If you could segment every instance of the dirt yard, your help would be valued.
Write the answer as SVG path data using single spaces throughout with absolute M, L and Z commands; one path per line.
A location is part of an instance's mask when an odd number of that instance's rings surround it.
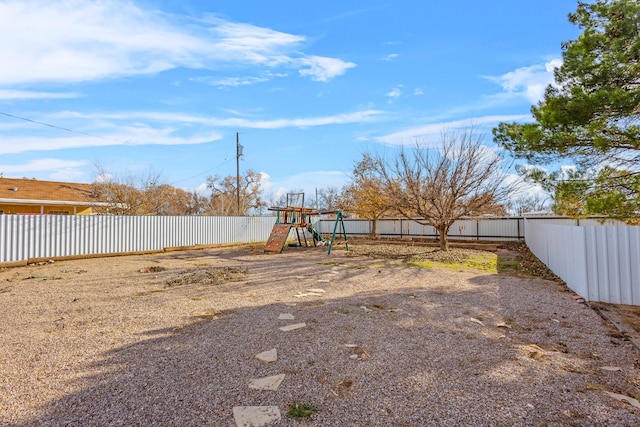
M 355 244 L 349 252 L 337 246 L 328 257 L 324 248 L 289 248 L 281 255 L 264 255 L 258 247 L 224 248 L 134 256 L 64 261 L 0 270 L 0 426 L 129 426 L 133 425 L 234 426 L 234 406 L 266 406 L 279 410 L 281 418 L 270 425 L 339 426 L 512 425 L 640 426 L 640 353 L 631 340 L 638 325 L 636 308 L 599 305 L 595 309 L 574 299 L 574 294 L 560 283 L 529 275 L 545 274 L 526 254 L 513 247 L 493 247 L 491 252 L 457 248 L 448 256 L 423 246 Z M 275 391 L 255 389 L 255 380 L 285 375 Z M 267 364 L 255 355 L 276 348 L 277 360 Z M 615 319 L 622 333 L 600 315 Z

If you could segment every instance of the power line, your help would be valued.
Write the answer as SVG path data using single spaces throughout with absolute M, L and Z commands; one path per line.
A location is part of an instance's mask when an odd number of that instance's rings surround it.
M 117 142 L 122 144 L 131 145 L 130 142 L 123 141 L 112 138 L 75 130 L 58 126 L 43 122 L 38 121 L 23 117 L 18 116 L 4 112 L 0 112 L 0 114 L 13 118 L 45 126 L 69 132 L 83 135 L 112 141 Z
M 59 126 L 23 117 L 0 111 L 0 114 L 9 117 L 48 127 L 65 131 L 69 132 L 116 142 L 123 144 L 130 145 L 133 143 L 112 138 L 89 133 Z M 230 162 L 236 158 L 225 160 L 225 161 L 214 167 L 190 177 L 171 182 L 171 185 L 189 180 L 201 176 L 210 172 Z
M 172 182 L 171 185 L 189 180 L 201 176 L 210 172 L 234 160 L 235 160 L 235 158 L 231 158 L 218 165 L 215 166 L 207 170 L 190 177 L 177 180 Z

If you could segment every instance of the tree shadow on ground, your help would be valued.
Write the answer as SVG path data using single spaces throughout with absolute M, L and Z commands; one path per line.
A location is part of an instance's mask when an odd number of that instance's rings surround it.
M 541 292 L 558 292 L 514 277 L 497 281 L 497 275 L 479 275 L 456 287 L 449 282 L 433 283 L 423 288 L 405 287 L 391 291 L 374 290 L 338 298 L 322 297 L 290 306 L 283 302 L 234 308 L 192 318 L 188 325 L 145 330 L 136 343 L 105 352 L 100 362 L 87 367 L 89 374 L 78 380 L 76 391 L 52 402 L 45 403 L 37 415 L 15 426 L 67 425 L 72 426 L 132 425 L 233 426 L 232 407 L 238 405 L 276 405 L 284 412 L 291 402 L 311 403 L 320 409 L 306 425 L 333 426 L 356 425 L 463 425 L 622 424 L 630 417 L 640 422 L 640 417 L 621 407 L 615 410 L 584 397 L 595 374 L 589 372 L 583 355 L 562 351 L 554 350 L 554 316 L 586 341 L 594 335 L 587 324 L 577 323 L 581 313 L 559 300 L 556 307 L 534 307 Z M 287 376 L 277 392 L 252 390 L 247 386 L 251 379 L 282 373 Z M 263 365 L 253 356 L 270 348 L 278 349 L 278 362 Z M 308 326 L 291 332 L 279 331 L 279 326 L 303 321 Z M 580 373 L 557 369 L 554 363 L 574 364 L 585 371 Z M 536 343 L 546 353 L 537 360 L 525 348 Z M 294 313 L 295 321 L 278 320 L 281 313 Z M 278 425 L 299 425 L 296 420 L 284 419 Z M 514 295 L 533 309 L 513 303 Z

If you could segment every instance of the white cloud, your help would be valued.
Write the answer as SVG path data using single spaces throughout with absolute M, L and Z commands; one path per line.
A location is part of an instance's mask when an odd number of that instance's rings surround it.
M 511 199 L 515 199 L 523 197 L 530 198 L 537 197 L 541 200 L 545 200 L 550 196 L 545 192 L 540 184 L 524 181 L 520 175 L 512 173 L 505 173 L 503 177 L 505 185 L 513 188 L 513 192 L 511 195 Z
M 512 97 L 523 97 L 533 104 L 536 103 L 543 98 L 546 87 L 554 82 L 554 77 L 553 73 L 554 69 L 560 67 L 563 62 L 559 59 L 554 59 L 544 64 L 539 64 L 527 67 L 522 67 L 499 76 L 490 76 L 485 78 L 500 85 L 504 92 L 501 96 Z
M 6 0 L 0 3 L 0 38 L 11 42 L 5 43 L 0 51 L 0 63 L 12 65 L 0 68 L 0 84 L 6 85 L 39 82 L 77 82 L 124 76 L 151 74 L 181 67 L 196 69 L 220 69 L 232 64 L 255 65 L 269 68 L 286 67 L 299 69 L 301 74 L 318 81 L 325 81 L 342 74 L 356 64 L 333 58 L 314 56 L 299 52 L 299 45 L 307 39 L 303 36 L 291 34 L 243 23 L 234 23 L 212 16 L 199 20 L 142 9 L 127 0 L 104 0 L 99 2 L 90 0 L 58 1 L 40 0 Z
M 269 177 L 267 181 L 270 189 L 275 188 L 270 193 L 274 195 L 276 199 L 294 189 L 302 189 L 305 194 L 305 200 L 310 200 L 315 197 L 315 190 L 330 187 L 334 187 L 341 188 L 349 179 L 347 172 L 337 171 L 313 171 L 275 179 Z
M 287 73 L 269 73 L 262 76 L 232 77 L 217 78 L 213 77 L 201 77 L 191 79 L 195 81 L 203 82 L 212 86 L 216 86 L 220 88 L 247 86 L 268 81 L 274 78 L 287 77 Z
M 19 100 L 48 99 L 64 99 L 77 98 L 81 96 L 77 93 L 65 92 L 42 92 L 36 91 L 14 90 L 0 90 L 0 100 Z
M 416 141 L 427 144 L 431 143 L 435 140 L 439 141 L 441 135 L 443 131 L 455 131 L 470 128 L 474 128 L 481 131 L 485 127 L 505 121 L 520 121 L 531 120 L 531 115 L 507 115 L 503 116 L 486 116 L 446 122 L 435 123 L 409 128 L 383 136 L 375 138 L 378 142 L 394 145 L 413 145 Z
M 50 179 L 54 181 L 73 182 L 79 182 L 83 178 L 85 174 L 81 171 L 76 170 L 72 169 L 63 169 L 50 174 Z
M 77 136 L 58 137 L 54 138 L 34 136 L 16 136 L 8 135 L 3 137 L 3 142 L 0 146 L 0 155 L 20 153 L 30 151 L 49 151 L 62 149 L 122 145 L 175 145 L 200 144 L 218 140 L 222 138 L 219 134 L 198 135 L 187 137 L 180 137 L 172 134 L 172 129 L 157 129 L 139 126 L 141 127 L 120 127 L 118 133 L 103 134 L 103 137 Z
M 413 95 L 418 96 L 423 95 L 424 93 L 424 91 L 420 88 L 415 88 L 413 94 Z
M 350 113 L 344 113 L 326 116 L 302 118 L 294 118 L 263 120 L 254 120 L 239 117 L 225 118 L 218 118 L 206 116 L 198 116 L 179 113 L 133 112 L 94 114 L 89 114 L 69 111 L 59 113 L 52 117 L 63 119 L 69 118 L 103 120 L 145 120 L 163 122 L 192 124 L 196 123 L 209 126 L 241 128 L 276 129 L 291 127 L 304 127 L 367 122 L 375 120 L 383 112 L 380 110 L 363 110 Z
M 34 160 L 25 164 L 14 164 L 0 165 L 0 171 L 6 175 L 11 175 L 9 174 L 17 175 L 26 174 L 31 172 L 48 171 L 53 171 L 61 169 L 70 169 L 84 166 L 88 163 L 84 161 L 67 160 L 52 158 L 44 158 L 40 159 Z
M 222 139 L 222 135 L 216 132 L 204 132 L 187 135 L 179 134 L 176 129 L 180 124 L 184 125 L 181 133 L 192 124 L 198 124 L 210 127 L 220 127 L 266 129 L 279 129 L 293 127 L 304 128 L 308 127 L 372 122 L 383 112 L 379 110 L 365 110 L 326 116 L 264 120 L 254 120 L 243 117 L 216 118 L 176 113 L 134 112 L 91 114 L 67 111 L 54 114 L 38 120 L 43 122 L 54 123 L 69 128 L 80 129 L 73 121 L 80 119 L 83 126 L 82 131 L 88 135 L 70 135 L 59 137 L 46 137 L 18 134 L 18 129 L 12 134 L 4 134 L 0 150 L 0 155 L 30 151 L 45 151 L 74 148 L 125 145 L 181 145 L 202 144 Z M 87 124 L 87 120 L 92 120 L 93 124 Z
M 395 87 L 389 92 L 385 95 L 390 98 L 395 99 L 399 98 L 402 94 L 401 87 L 402 89 L 402 85 L 398 85 L 400 86 Z
M 393 53 L 391 54 L 389 54 L 381 58 L 379 58 L 383 61 L 391 61 L 399 57 L 399 54 Z
M 308 76 L 315 81 L 325 82 L 333 78 L 344 74 L 347 70 L 356 66 L 356 64 L 340 60 L 335 58 L 315 56 L 306 56 L 298 60 L 302 65 L 308 67 L 299 70 L 299 74 L 303 76 Z

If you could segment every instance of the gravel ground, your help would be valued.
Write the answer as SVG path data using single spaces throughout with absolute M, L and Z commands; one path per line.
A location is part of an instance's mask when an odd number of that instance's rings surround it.
M 364 245 L 353 245 L 351 253 L 336 247 L 328 257 L 322 248 L 289 248 L 281 255 L 266 255 L 250 248 L 230 248 L 60 262 L 0 270 L 0 426 L 234 426 L 233 406 L 277 405 L 284 416 L 278 426 L 425 426 L 429 425 L 498 426 L 640 426 L 640 410 L 608 393 L 640 399 L 640 354 L 631 342 L 558 282 L 523 276 L 522 271 L 474 269 L 436 263 L 431 269 L 408 266 L 407 261 L 430 259 L 426 252 L 388 255 L 402 246 L 378 250 Z M 286 377 L 276 392 L 249 389 L 250 380 L 283 373 Z M 293 402 L 317 407 L 309 419 L 295 420 L 284 415 Z M 257 360 L 254 355 L 276 347 L 279 360 L 268 365 Z M 277 328 L 302 321 L 307 327 L 283 333 Z M 310 288 L 321 288 L 327 292 L 296 298 Z M 296 320 L 278 320 L 282 313 L 292 313 Z M 456 249 L 456 257 L 476 256 Z

